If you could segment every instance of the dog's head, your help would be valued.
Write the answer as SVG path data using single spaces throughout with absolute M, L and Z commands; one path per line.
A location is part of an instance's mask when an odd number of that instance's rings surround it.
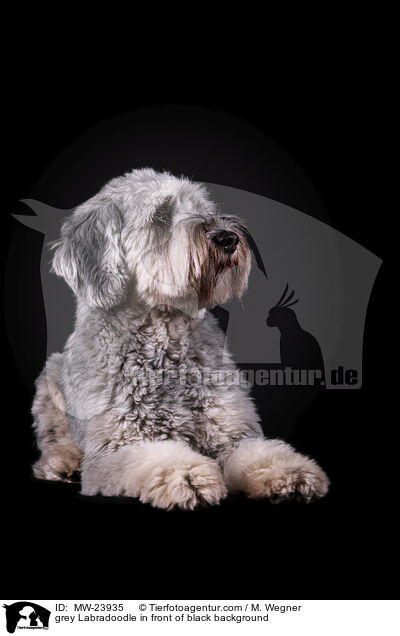
M 219 215 L 204 186 L 145 168 L 111 181 L 95 196 L 77 208 L 69 219 L 63 224 L 60 239 L 54 246 L 53 270 L 65 279 L 80 301 L 90 305 L 109 309 L 135 298 L 147 306 L 170 305 L 189 312 L 222 303 L 234 296 L 240 297 L 246 287 L 251 265 L 248 232 L 239 218 Z

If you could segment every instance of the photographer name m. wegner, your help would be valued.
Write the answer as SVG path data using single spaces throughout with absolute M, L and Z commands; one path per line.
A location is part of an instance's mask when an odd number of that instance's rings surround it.
M 294 611 L 294 612 L 301 611 L 303 605 L 280 605 L 272 603 L 264 603 L 247 602 L 245 605 L 241 604 L 226 605 L 210 604 L 195 605 L 175 604 L 168 603 L 164 605 L 160 605 L 156 603 L 149 603 L 148 608 L 150 611 L 163 613 L 168 612 L 185 612 L 189 613 L 210 612 L 259 612 L 263 611 L 272 612 L 278 612 L 282 613 Z

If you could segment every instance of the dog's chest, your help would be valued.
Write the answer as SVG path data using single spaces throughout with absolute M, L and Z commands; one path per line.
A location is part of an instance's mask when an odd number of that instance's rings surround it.
M 124 344 L 116 365 L 114 401 L 123 417 L 123 423 L 134 436 L 138 435 L 142 438 L 156 439 L 185 438 L 192 446 L 201 447 L 209 434 L 209 419 L 206 415 L 207 408 L 212 406 L 216 391 L 214 371 L 221 366 L 223 340 L 213 324 L 201 323 L 191 323 L 183 316 L 169 321 L 162 315 L 159 320 L 153 320 L 137 329 Z

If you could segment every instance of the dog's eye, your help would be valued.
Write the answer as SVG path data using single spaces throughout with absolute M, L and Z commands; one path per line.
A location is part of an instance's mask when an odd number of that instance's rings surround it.
M 172 208 L 171 205 L 171 197 L 167 197 L 163 203 L 156 209 L 152 220 L 156 223 L 161 224 L 168 225 L 171 221 Z
M 157 212 L 154 218 L 154 221 L 163 223 L 167 223 L 169 222 L 169 218 L 168 215 L 162 212 Z

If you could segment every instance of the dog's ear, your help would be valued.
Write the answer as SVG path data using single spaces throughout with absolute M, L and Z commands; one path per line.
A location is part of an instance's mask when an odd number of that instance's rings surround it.
M 109 308 L 118 304 L 123 300 L 128 277 L 121 240 L 122 218 L 121 213 L 114 204 L 110 202 L 99 201 L 95 198 L 77 208 L 71 217 L 65 221 L 62 227 L 60 240 L 53 244 L 55 252 L 52 264 L 54 273 L 63 277 L 76 295 L 82 295 L 91 306 Z

